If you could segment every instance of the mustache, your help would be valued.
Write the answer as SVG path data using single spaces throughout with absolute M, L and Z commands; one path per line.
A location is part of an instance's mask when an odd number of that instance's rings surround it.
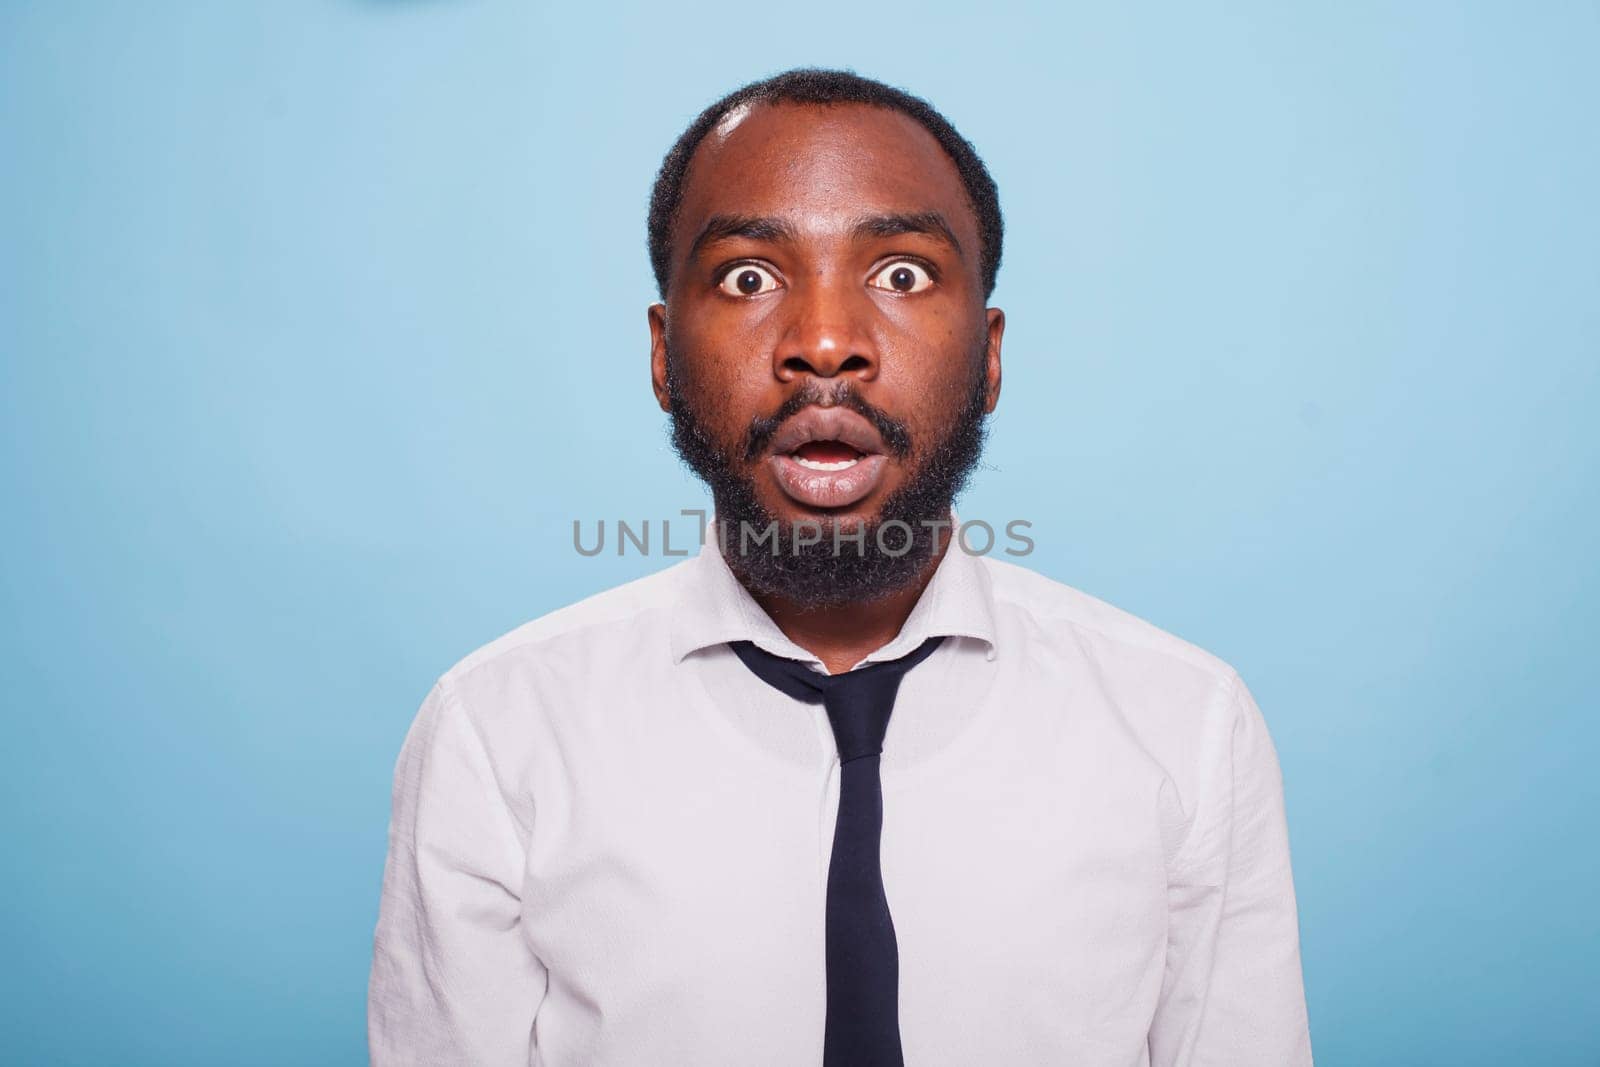
M 744 460 L 749 463 L 766 451 L 781 425 L 800 410 L 810 405 L 844 407 L 860 415 L 871 423 L 882 438 L 889 453 L 902 460 L 910 454 L 912 446 L 910 433 L 903 422 L 892 417 L 861 397 L 848 380 L 838 380 L 829 389 L 813 379 L 809 379 L 771 415 L 754 417 L 746 434 Z

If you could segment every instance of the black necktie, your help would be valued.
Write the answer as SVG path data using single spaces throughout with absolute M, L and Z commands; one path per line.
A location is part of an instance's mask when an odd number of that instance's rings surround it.
M 841 764 L 839 803 L 826 889 L 826 1015 L 824 1067 L 899 1067 L 903 1064 L 898 1021 L 898 950 L 882 879 L 879 848 L 883 814 L 879 756 L 902 676 L 932 653 L 943 637 L 932 637 L 909 655 L 836 675 L 820 674 L 799 661 L 777 656 L 743 640 L 730 643 L 737 656 L 760 678 L 789 695 L 809 703 L 823 703 L 833 730 Z

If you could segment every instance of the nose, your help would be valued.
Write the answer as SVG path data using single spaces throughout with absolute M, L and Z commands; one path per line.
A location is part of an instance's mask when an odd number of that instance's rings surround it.
M 868 325 L 874 309 L 866 293 L 844 281 L 815 275 L 792 287 L 784 309 L 789 316 L 773 353 L 775 377 L 787 383 L 807 374 L 822 378 L 850 376 L 866 382 L 878 376 L 879 361 Z

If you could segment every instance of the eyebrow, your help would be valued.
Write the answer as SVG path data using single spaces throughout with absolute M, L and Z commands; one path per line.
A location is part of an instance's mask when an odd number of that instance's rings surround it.
M 739 238 L 771 242 L 793 242 L 797 237 L 797 232 L 789 223 L 774 217 L 760 217 L 737 215 L 712 215 L 694 239 L 689 249 L 689 258 L 695 258 L 705 245 L 728 239 Z
M 961 258 L 965 258 L 965 254 L 950 225 L 941 213 L 930 211 L 917 213 L 900 213 L 870 216 L 858 220 L 852 228 L 852 236 L 890 237 L 906 234 L 920 234 L 945 243 Z
M 798 231 L 789 223 L 779 218 L 736 215 L 712 215 L 694 238 L 689 250 L 689 258 L 695 258 L 705 246 L 719 241 L 736 238 L 781 243 L 792 243 L 798 240 Z M 851 227 L 851 237 L 858 239 L 865 237 L 890 237 L 908 234 L 917 234 L 930 237 L 949 246 L 959 258 L 965 258 L 965 253 L 945 217 L 940 212 L 925 212 L 881 214 L 858 218 Z

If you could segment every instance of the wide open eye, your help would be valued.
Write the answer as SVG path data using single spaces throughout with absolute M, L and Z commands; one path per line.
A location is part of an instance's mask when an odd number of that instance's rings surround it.
M 719 284 L 719 288 L 728 295 L 737 296 L 753 296 L 772 291 L 780 287 L 774 275 L 766 268 L 752 264 L 743 264 L 734 267 L 725 274 Z
M 899 293 L 913 293 L 925 290 L 933 284 L 933 279 L 926 267 L 916 261 L 903 259 L 891 262 L 878 270 L 868 279 L 868 283 L 876 287 Z

